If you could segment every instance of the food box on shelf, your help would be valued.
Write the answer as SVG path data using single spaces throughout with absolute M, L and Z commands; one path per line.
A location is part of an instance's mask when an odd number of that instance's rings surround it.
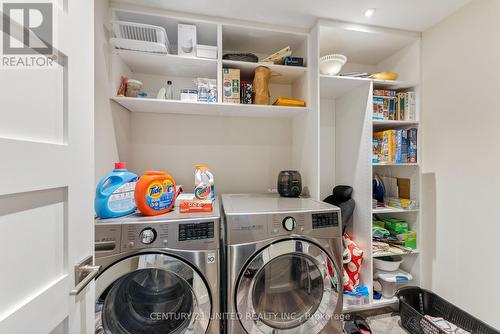
M 223 103 L 233 103 L 240 104 L 240 69 L 223 68 Z

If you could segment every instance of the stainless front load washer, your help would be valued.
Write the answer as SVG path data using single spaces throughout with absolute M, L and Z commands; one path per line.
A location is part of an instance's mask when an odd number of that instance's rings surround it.
M 95 240 L 96 264 L 103 266 L 96 280 L 96 297 L 95 301 L 96 317 L 95 333 L 118 334 L 161 333 L 189 334 L 220 333 L 220 322 L 215 315 L 219 313 L 219 236 L 220 216 L 217 202 L 214 202 L 214 212 L 207 214 L 181 214 L 174 212 L 159 216 L 149 217 L 134 215 L 121 218 L 96 221 L 96 235 Z
M 342 333 L 340 317 L 342 310 L 342 289 L 336 281 L 342 277 L 341 261 L 342 237 L 339 208 L 322 202 L 301 198 L 283 198 L 273 195 L 243 195 L 222 195 L 223 217 L 223 237 L 226 247 L 225 252 L 227 268 L 227 311 L 226 332 L 232 334 L 248 333 L 253 334 L 292 334 Z

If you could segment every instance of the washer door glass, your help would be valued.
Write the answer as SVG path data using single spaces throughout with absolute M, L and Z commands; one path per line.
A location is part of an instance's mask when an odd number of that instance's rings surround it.
M 148 333 L 175 334 L 179 333 L 186 334 L 205 333 L 209 325 L 211 308 L 211 302 L 208 287 L 196 270 L 183 260 L 162 254 L 142 254 L 124 259 L 107 268 L 96 280 L 96 324 L 95 333 L 118 334 L 144 334 Z
M 112 333 L 180 333 L 189 326 L 195 299 L 192 289 L 183 279 L 172 273 L 159 269 L 143 269 L 129 274 L 121 278 L 113 285 L 104 301 L 102 316 L 104 328 Z
M 292 239 L 274 243 L 263 249 L 252 258 L 240 274 L 235 297 L 236 308 L 242 325 L 248 333 L 264 333 L 268 334 L 287 333 L 317 333 L 322 330 L 331 319 L 339 301 L 339 296 L 332 268 L 333 262 L 328 254 L 320 247 L 308 241 Z

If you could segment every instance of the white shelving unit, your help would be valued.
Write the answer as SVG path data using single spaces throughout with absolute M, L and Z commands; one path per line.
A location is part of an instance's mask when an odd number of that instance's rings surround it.
M 394 71 L 399 73 L 400 79 L 396 81 L 389 81 L 341 76 L 331 76 L 319 74 L 320 110 L 320 181 L 321 197 L 326 197 L 335 185 L 345 184 L 353 187 L 356 206 L 351 226 L 348 232 L 364 251 L 364 263 L 361 269 L 361 284 L 366 285 L 371 292 L 373 284 L 373 258 L 383 256 L 395 255 L 390 253 L 372 254 L 372 215 L 376 214 L 385 217 L 403 218 L 409 221 L 411 229 L 417 231 L 417 241 L 420 234 L 419 210 L 406 210 L 391 208 L 383 208 L 373 209 L 371 204 L 372 196 L 371 180 L 374 174 L 410 178 L 415 196 L 415 201 L 419 199 L 420 168 L 418 163 L 384 164 L 372 164 L 372 135 L 375 131 L 413 127 L 419 127 L 418 114 L 416 121 L 373 121 L 373 89 L 388 89 L 402 91 L 414 90 L 418 93 L 420 78 L 419 62 L 420 38 L 419 34 L 368 27 L 353 29 L 351 25 L 345 23 L 326 21 L 320 21 L 318 25 L 318 45 L 320 56 L 332 53 L 346 54 L 348 61 L 342 71 L 347 72 L 359 71 L 363 72 Z M 419 249 L 403 255 L 405 261 L 401 268 L 411 273 L 415 278 L 410 284 L 419 284 L 420 274 Z M 397 298 L 375 300 L 370 293 L 368 305 L 345 306 L 344 311 L 349 312 L 395 305 Z
M 192 24 L 197 26 L 198 43 L 217 47 L 217 59 L 180 56 L 176 54 L 161 54 L 119 49 L 112 49 L 112 74 L 113 80 L 112 91 L 115 96 L 119 83 L 119 77 L 124 76 L 142 81 L 144 85 L 143 89 L 149 99 L 140 101 L 126 100 L 119 97 L 111 97 L 114 101 L 134 112 L 157 112 L 177 114 L 197 114 L 223 116 L 234 116 L 255 117 L 292 117 L 299 113 L 305 112 L 309 108 L 296 108 L 255 105 L 244 105 L 232 104 L 225 106 L 222 95 L 222 68 L 240 68 L 241 81 L 252 81 L 255 68 L 263 64 L 239 61 L 223 60 L 222 55 L 228 52 L 252 52 L 260 56 L 269 55 L 280 49 L 279 45 L 285 41 L 289 42 L 293 49 L 294 55 L 308 58 L 308 34 L 250 25 L 240 25 L 236 26 L 220 21 L 168 13 L 160 13 L 138 7 L 116 5 L 112 10 L 113 19 L 157 25 L 165 28 L 173 50 L 177 49 L 177 23 Z M 264 65 L 271 69 L 270 91 L 271 95 L 271 104 L 279 96 L 295 98 L 308 101 L 308 67 L 302 67 L 278 65 Z M 180 89 L 197 89 L 194 82 L 196 78 L 216 79 L 218 88 L 218 103 L 206 106 L 206 113 L 200 106 L 187 103 L 167 102 L 169 103 L 155 103 L 151 100 L 155 98 L 159 89 L 169 80 L 173 82 L 174 100 L 180 100 Z M 258 36 L 253 45 L 248 42 Z
M 420 33 L 357 25 L 341 22 L 320 20 L 311 31 L 253 23 L 236 23 L 222 19 L 168 12 L 131 5 L 113 3 L 111 19 L 164 26 L 174 50 L 177 43 L 177 23 L 184 23 L 197 25 L 199 44 L 217 46 L 217 59 L 188 58 L 175 55 L 162 55 L 123 50 L 110 50 L 110 100 L 126 109 L 121 125 L 115 132 L 121 141 L 118 149 L 125 154 L 132 170 L 140 171 L 163 165 L 185 184 L 191 184 L 192 171 L 184 172 L 198 157 L 219 171 L 218 178 L 222 189 L 234 186 L 235 171 L 252 175 L 254 181 L 238 185 L 238 192 L 264 192 L 275 185 L 277 172 L 284 169 L 296 169 L 301 171 L 305 194 L 317 199 L 325 199 L 336 185 L 349 185 L 353 187 L 356 206 L 349 233 L 365 252 L 364 263 L 361 270 L 361 283 L 371 291 L 373 286 L 372 224 L 373 214 L 407 219 L 421 240 L 420 210 L 372 209 L 372 179 L 374 174 L 410 178 L 415 200 L 420 201 L 420 163 L 390 164 L 372 164 L 372 136 L 374 131 L 419 126 L 418 111 L 416 121 L 373 121 L 373 89 L 415 90 L 419 106 L 420 60 Z M 305 58 L 305 67 L 269 65 L 272 75 L 270 84 L 271 102 L 280 95 L 306 100 L 306 108 L 232 104 L 222 103 L 222 68 L 240 68 L 242 79 L 251 81 L 253 72 L 259 63 L 223 60 L 221 55 L 231 52 L 252 52 L 262 58 L 288 45 L 292 47 L 293 55 Z M 342 72 L 363 72 L 394 71 L 400 74 L 396 82 L 319 74 L 319 57 L 330 53 L 344 54 L 349 59 Z M 196 89 L 193 80 L 199 76 L 218 80 L 218 102 L 212 104 L 179 102 L 179 89 Z M 115 97 L 121 75 L 141 80 L 148 98 Z M 411 284 L 420 285 L 420 240 L 416 251 L 404 256 L 403 268 L 415 277 Z M 395 298 L 375 300 L 370 293 L 368 304 L 345 309 L 349 311 L 389 306 L 398 302 Z M 153 99 L 166 80 L 173 81 L 174 100 L 169 101 Z M 162 131 L 173 133 L 167 140 Z M 209 117 L 187 117 L 191 115 Z

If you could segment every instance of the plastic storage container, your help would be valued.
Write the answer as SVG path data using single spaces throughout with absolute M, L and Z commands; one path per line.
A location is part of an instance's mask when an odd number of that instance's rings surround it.
M 465 312 L 432 292 L 416 287 L 405 287 L 400 289 L 397 294 L 399 301 L 399 310 L 402 326 L 412 334 L 448 334 L 436 326 L 424 317 L 426 315 L 442 318 L 465 330 L 475 334 L 500 334 L 500 331 L 498 331 L 476 318 Z
M 382 286 L 382 296 L 386 298 L 390 298 L 394 297 L 398 289 L 398 285 L 409 282 L 413 279 L 412 275 L 402 270 L 392 271 L 394 272 L 378 271 L 374 273 L 374 279 L 378 280 Z
M 198 44 L 196 48 L 196 56 L 198 57 L 212 59 L 217 59 L 217 47 L 213 46 L 205 45 Z
M 176 192 L 176 187 L 174 179 L 167 173 L 159 171 L 149 171 L 140 177 L 137 183 L 135 193 L 135 201 L 140 212 L 145 215 L 149 216 L 162 214 L 172 210 L 175 202 Z
M 95 210 L 98 217 L 103 218 L 111 218 L 123 216 L 132 213 L 136 210 L 136 204 L 134 198 L 134 191 L 138 177 L 136 174 L 129 172 L 126 168 L 126 164 L 122 162 L 115 163 L 115 169 L 104 177 L 100 181 L 96 188 L 95 203 Z

